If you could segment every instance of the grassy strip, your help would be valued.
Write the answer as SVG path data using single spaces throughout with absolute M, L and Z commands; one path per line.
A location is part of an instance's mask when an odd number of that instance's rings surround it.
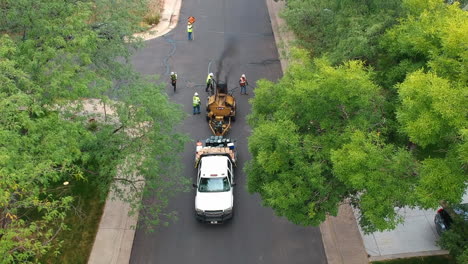
M 401 259 L 390 260 L 384 261 L 376 261 L 371 263 L 374 264 L 456 264 L 456 261 L 449 255 L 440 255 L 436 256 L 433 256 L 417 257 Z
M 65 221 L 69 229 L 61 232 L 57 238 L 57 241 L 64 241 L 60 249 L 60 254 L 56 256 L 51 252 L 43 257 L 41 263 L 87 263 L 94 241 L 102 214 L 105 202 L 100 199 L 99 192 L 96 187 L 89 183 L 83 182 L 77 182 L 73 188 L 73 195 L 76 200 L 74 203 L 75 208 L 70 211 Z

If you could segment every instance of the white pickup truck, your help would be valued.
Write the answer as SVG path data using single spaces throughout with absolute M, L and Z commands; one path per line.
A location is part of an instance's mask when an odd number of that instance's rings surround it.
M 202 142 L 198 141 L 196 150 L 195 165 L 197 172 L 196 184 L 192 184 L 196 188 L 195 207 L 195 212 L 196 218 L 200 221 L 215 224 L 221 223 L 233 217 L 233 212 L 234 198 L 233 193 L 235 184 L 234 179 L 234 168 L 236 160 L 236 154 L 233 142 L 229 139 L 218 136 L 213 136 L 206 140 L 204 147 Z

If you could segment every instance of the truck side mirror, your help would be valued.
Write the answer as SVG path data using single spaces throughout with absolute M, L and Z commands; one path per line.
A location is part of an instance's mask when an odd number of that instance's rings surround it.
M 198 187 L 197 184 L 192 184 L 193 187 L 196 188 Z

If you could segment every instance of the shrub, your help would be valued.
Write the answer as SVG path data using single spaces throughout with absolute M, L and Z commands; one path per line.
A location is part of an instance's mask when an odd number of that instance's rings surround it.
M 468 222 L 460 217 L 454 219 L 454 221 L 451 226 L 451 229 L 443 233 L 439 241 L 440 246 L 450 251 L 450 254 L 455 257 L 458 263 L 468 263 Z
M 144 17 L 144 22 L 149 25 L 155 25 L 159 23 L 161 17 L 160 13 L 156 13 L 154 14 L 149 14 Z

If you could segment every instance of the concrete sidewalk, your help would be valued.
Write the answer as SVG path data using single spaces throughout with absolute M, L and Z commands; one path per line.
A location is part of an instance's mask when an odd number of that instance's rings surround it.
M 92 250 L 89 258 L 88 263 L 99 264 L 115 264 L 113 263 L 124 264 L 129 263 L 135 232 L 134 227 L 137 225 L 138 215 L 132 217 L 128 216 L 129 209 L 130 209 L 128 204 L 120 200 L 112 200 L 109 198 L 106 202 L 104 210 Z M 113 193 L 108 196 L 112 197 Z
M 113 194 L 111 193 L 106 201 L 103 214 L 101 219 L 91 253 L 87 263 L 92 264 L 124 264 L 129 263 L 135 233 L 135 229 L 138 219 L 138 215 L 128 216 L 130 208 L 128 204 L 118 199 L 113 199 Z M 135 34 L 135 36 L 140 37 L 146 40 L 152 39 L 163 35 L 175 28 L 179 19 L 179 11 L 181 6 L 182 0 L 164 0 L 164 8 L 161 13 L 161 18 L 160 23 L 153 27 L 147 32 Z
M 369 262 L 367 253 L 364 247 L 363 241 L 357 225 L 353 210 L 349 204 L 344 204 L 340 206 L 337 217 L 328 216 L 325 222 L 320 225 L 321 235 L 322 233 L 322 239 L 327 257 L 328 264 L 363 264 Z
M 405 208 L 401 208 L 398 213 L 404 217 L 405 221 L 397 226 L 394 230 L 382 232 L 377 232 L 370 234 L 365 234 L 361 231 L 365 247 L 370 257 L 371 261 L 420 256 L 439 255 L 444 255 L 450 253 L 446 250 L 442 250 L 437 244 L 439 237 L 435 227 L 434 218 L 436 214 L 436 210 L 428 210 Z M 468 203 L 468 190 L 462 198 L 462 203 Z
M 392 259 L 396 258 L 448 254 L 448 251 L 441 249 L 437 244 L 438 235 L 436 231 L 434 222 L 435 210 L 422 210 L 418 209 L 402 208 L 399 213 L 405 219 L 404 223 L 398 225 L 394 230 L 381 232 L 375 232 L 371 234 L 365 234 L 361 232 L 366 250 L 370 256 L 371 261 Z

